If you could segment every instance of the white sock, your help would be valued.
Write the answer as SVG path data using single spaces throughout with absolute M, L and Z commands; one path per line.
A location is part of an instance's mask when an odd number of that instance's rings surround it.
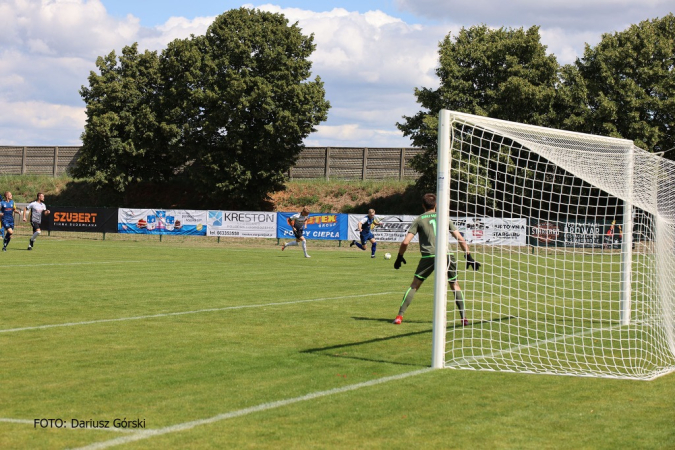
M 36 239 L 40 234 L 40 232 L 36 231 L 32 236 L 31 240 L 33 241 L 37 240 Z
M 302 248 L 305 256 L 308 256 L 307 251 L 306 245 L 306 241 L 302 241 Z
M 297 241 L 292 241 L 285 244 L 286 247 L 291 246 L 298 246 Z

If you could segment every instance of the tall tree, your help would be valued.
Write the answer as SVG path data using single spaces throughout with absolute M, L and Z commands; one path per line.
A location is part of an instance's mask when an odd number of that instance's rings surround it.
M 158 114 L 158 107 L 161 96 L 161 80 L 159 74 L 159 58 L 155 52 L 138 53 L 137 44 L 123 48 L 119 62 L 114 51 L 104 57 L 98 57 L 96 64 L 101 74 L 90 72 L 89 87 L 82 87 L 80 93 L 86 104 L 87 121 L 82 138 L 81 156 L 72 172 L 74 176 L 91 178 L 99 185 L 111 184 L 115 189 L 122 191 L 130 184 L 142 181 L 159 181 L 170 177 L 175 160 L 167 151 L 172 132 L 161 125 L 161 118 Z
M 308 82 L 311 72 L 311 63 L 308 58 L 315 49 L 312 36 L 304 36 L 297 24 L 289 25 L 283 15 L 241 8 L 219 16 L 209 28 L 205 36 L 196 43 L 203 56 L 201 78 L 192 98 L 192 109 L 199 114 L 190 118 L 195 122 L 186 144 L 193 149 L 194 163 L 188 167 L 190 178 L 204 191 L 209 191 L 214 198 L 226 196 L 243 205 L 253 205 L 269 191 L 281 188 L 285 179 L 284 174 L 294 163 L 303 147 L 302 140 L 315 130 L 314 126 L 326 119 L 329 103 L 324 99 L 325 93 L 320 77 Z
M 631 26 L 624 31 L 604 34 L 600 43 L 594 47 L 587 46 L 583 58 L 576 61 L 563 77 L 566 88 L 585 98 L 585 109 L 567 111 L 568 119 L 563 124 L 569 129 L 591 133 L 619 137 L 633 140 L 636 145 L 648 151 L 666 151 L 675 147 L 675 16 L 671 13 L 663 18 L 645 21 Z M 675 159 L 675 151 L 665 156 Z
M 303 148 L 303 141 L 316 125 L 326 120 L 329 107 L 320 77 L 311 80 L 311 63 L 308 59 L 315 48 L 313 37 L 303 35 L 297 24 L 289 25 L 284 15 L 241 8 L 229 11 L 216 18 L 205 35 L 174 41 L 158 56 L 150 51 L 139 56 L 136 44 L 124 49 L 118 63 L 114 52 L 96 62 L 101 74 L 92 73 L 89 79 L 90 87 L 82 87 L 81 94 L 87 105 L 87 123 L 83 137 L 82 156 L 73 172 L 76 176 L 91 177 L 101 185 L 110 182 L 121 192 L 130 184 L 145 181 L 189 180 L 196 192 L 212 206 L 255 206 L 270 192 L 283 186 L 284 174 L 294 163 Z
M 422 174 L 417 183 L 421 191 L 435 190 L 436 178 L 436 135 L 438 111 L 445 109 L 538 125 L 547 125 L 555 119 L 556 86 L 558 82 L 558 64 L 554 55 L 546 55 L 546 47 L 540 41 L 539 28 L 535 26 L 528 29 L 491 29 L 484 25 L 462 28 L 455 39 L 449 33 L 439 45 L 440 64 L 436 72 L 441 83 L 438 89 L 423 88 L 414 90 L 418 102 L 425 109 L 397 124 L 405 136 L 410 136 L 415 146 L 427 149 L 412 161 L 413 167 Z M 453 161 L 460 162 L 454 159 L 460 155 L 453 155 Z

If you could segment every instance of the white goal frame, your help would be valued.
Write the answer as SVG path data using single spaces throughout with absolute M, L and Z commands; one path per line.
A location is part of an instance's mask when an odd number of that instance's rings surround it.
M 662 217 L 656 199 L 659 181 L 654 168 L 672 167 L 675 179 L 675 164 L 634 146 L 632 141 L 545 128 L 445 110 L 440 110 L 438 124 L 437 219 L 438 230 L 448 230 L 450 218 L 450 195 L 452 164 L 452 150 L 456 149 L 455 128 L 458 123 L 490 132 L 507 138 L 597 188 L 623 201 L 623 238 L 620 249 L 620 277 L 616 316 L 617 328 L 631 327 L 631 313 L 634 309 L 632 272 L 633 250 L 633 226 L 634 206 L 654 215 L 654 242 L 662 235 L 668 235 L 669 243 L 675 233 L 675 217 Z M 659 367 L 645 369 L 632 367 L 633 361 L 628 358 L 626 373 L 619 367 L 616 372 L 588 369 L 566 373 L 565 369 L 557 370 L 534 370 L 530 367 L 517 368 L 471 367 L 464 363 L 469 360 L 481 358 L 474 347 L 458 364 L 448 365 L 446 350 L 449 308 L 454 314 L 454 305 L 448 306 L 447 260 L 442 249 L 449 249 L 449 234 L 438 232 L 436 242 L 432 355 L 432 368 L 452 368 L 602 377 L 648 380 L 675 371 L 675 328 L 672 323 L 675 316 L 675 294 L 666 287 L 656 289 L 663 298 L 654 301 L 666 317 L 659 325 Z M 604 173 L 614 169 L 600 165 L 595 173 L 591 163 L 581 167 L 574 164 L 580 152 L 584 152 L 585 145 L 597 145 L 619 155 L 619 164 L 626 181 L 620 185 L 605 182 Z M 654 267 L 655 276 L 665 276 L 673 269 L 657 258 L 659 266 Z M 467 292 L 467 311 L 471 310 L 471 293 Z M 564 152 L 566 146 L 573 151 Z M 670 262 L 670 256 L 663 256 Z M 645 182 L 651 185 L 642 186 Z M 641 185 L 637 190 L 636 183 Z

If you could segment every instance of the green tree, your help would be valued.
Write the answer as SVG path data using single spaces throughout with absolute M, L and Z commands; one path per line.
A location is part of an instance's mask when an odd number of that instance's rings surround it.
M 272 191 L 282 188 L 286 171 L 293 165 L 303 148 L 302 141 L 326 118 L 329 107 L 320 77 L 311 80 L 311 63 L 308 59 L 315 48 L 312 36 L 304 36 L 297 24 L 289 25 L 284 15 L 241 8 L 226 12 L 215 19 L 205 35 L 174 41 L 159 56 L 150 52 L 138 56 L 135 46 L 126 47 L 118 65 L 113 53 L 96 61 L 101 74 L 90 74 L 90 88 L 83 87 L 81 93 L 87 105 L 87 123 L 83 137 L 82 156 L 74 172 L 76 176 L 92 177 L 101 184 L 112 181 L 116 189 L 123 191 L 129 184 L 144 181 L 162 181 L 187 180 L 204 201 L 213 206 L 255 206 Z M 144 70 L 145 59 L 152 59 L 152 71 Z
M 437 117 L 440 110 L 445 109 L 538 125 L 548 125 L 555 119 L 556 86 L 558 82 L 558 64 L 554 55 L 546 55 L 546 46 L 540 43 L 539 27 L 532 27 L 527 30 L 502 28 L 495 30 L 482 25 L 467 29 L 462 28 L 455 39 L 449 33 L 439 45 L 440 64 L 436 72 L 440 81 L 439 89 L 422 88 L 414 90 L 419 104 L 426 109 L 396 124 L 405 136 L 410 136 L 414 146 L 425 148 L 425 152 L 414 159 L 411 164 L 421 175 L 416 184 L 421 191 L 435 190 L 436 180 L 436 159 Z M 471 162 L 461 161 L 461 155 L 453 154 L 453 166 Z M 484 169 L 476 168 L 475 173 L 480 174 Z
M 164 125 L 157 113 L 161 94 L 161 80 L 159 74 L 159 58 L 155 52 L 138 53 L 137 44 L 123 48 L 119 62 L 114 51 L 104 57 L 99 57 L 95 63 L 101 73 L 90 72 L 89 87 L 82 87 L 80 93 L 86 104 L 87 121 L 82 138 L 81 156 L 71 173 L 77 177 L 90 178 L 98 185 L 111 184 L 117 191 L 122 191 L 130 184 L 142 181 L 161 181 L 171 176 L 172 169 L 176 164 L 174 155 L 168 151 L 168 143 L 175 133 Z
M 675 70 L 675 16 L 670 14 L 662 18 L 644 21 L 630 27 L 624 31 L 604 34 L 600 43 L 594 47 L 587 46 L 583 58 L 578 60 L 563 76 L 565 89 L 585 100 L 583 109 L 566 111 L 568 118 L 563 124 L 566 128 L 589 133 L 613 136 L 633 140 L 636 145 L 648 151 L 665 151 L 675 147 Z M 668 157 L 675 158 L 675 153 L 669 153 Z
M 326 121 L 329 104 L 324 98 L 325 92 L 320 77 L 310 82 L 311 63 L 308 59 L 315 48 L 312 36 L 304 36 L 297 24 L 289 26 L 283 15 L 241 8 L 219 16 L 209 28 L 205 36 L 195 42 L 203 56 L 202 76 L 193 97 L 199 109 L 199 114 L 191 118 L 197 126 L 187 141 L 194 150 L 194 163 L 187 168 L 192 181 L 214 198 L 226 196 L 241 205 L 254 205 L 270 191 L 282 188 L 285 178 L 284 174 L 294 163 L 303 147 L 302 142 L 319 122 Z

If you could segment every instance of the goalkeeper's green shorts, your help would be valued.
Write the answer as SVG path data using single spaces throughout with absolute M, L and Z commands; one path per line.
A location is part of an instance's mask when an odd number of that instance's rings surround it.
M 423 256 L 419 262 L 414 276 L 424 281 L 434 272 L 435 255 L 430 255 L 428 256 Z M 448 278 L 448 282 L 454 282 L 457 278 L 457 264 L 454 255 L 448 255 L 448 268 L 447 272 Z

